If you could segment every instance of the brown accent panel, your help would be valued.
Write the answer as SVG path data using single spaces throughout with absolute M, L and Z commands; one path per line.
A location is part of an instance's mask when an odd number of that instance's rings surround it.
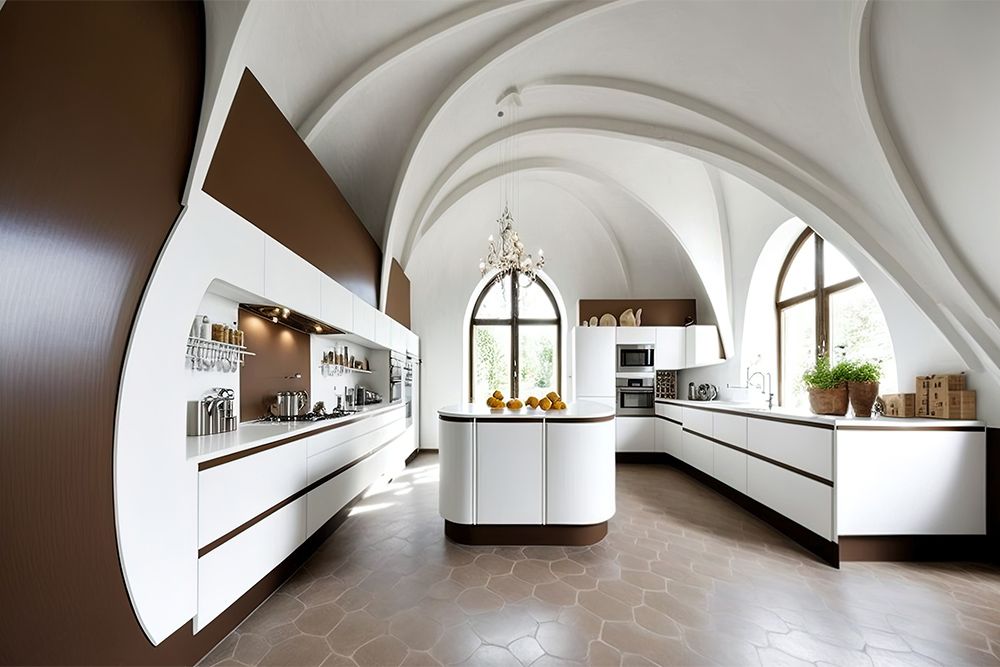
M 115 416 L 122 365 L 135 314 L 155 262 L 179 214 L 200 116 L 205 64 L 205 24 L 203 3 L 167 2 L 6 2 L 0 11 L 0 304 L 7 322 L 0 330 L 0 391 L 4 413 L 0 425 L 0 639 L 0 664 L 177 664 L 197 657 L 170 642 L 158 648 L 149 644 L 132 610 L 119 563 L 114 514 L 113 453 Z
M 311 372 L 310 353 L 310 336 L 241 309 L 239 313 L 239 328 L 245 332 L 245 346 L 257 356 L 247 356 L 245 365 L 240 374 L 240 421 L 249 421 L 265 415 L 277 392 L 302 390 L 309 393 Z M 296 374 L 302 374 L 301 379 L 287 378 Z M 310 404 L 302 412 L 311 409 L 311 395 Z
M 991 560 L 988 537 L 983 535 L 881 535 L 879 536 L 840 536 L 839 540 L 841 561 L 956 561 L 987 562 Z
M 397 260 L 393 258 L 391 262 L 385 311 L 387 315 L 409 329 L 411 325 L 411 288 L 410 281 Z
M 460 524 L 445 520 L 445 535 L 450 539 L 461 544 L 480 546 L 501 545 L 522 546 L 545 545 L 570 546 L 587 546 L 598 543 L 606 536 L 608 528 L 606 521 L 597 524 L 587 525 L 480 525 Z
M 616 463 L 625 464 L 650 464 L 665 463 L 664 458 L 665 454 L 658 452 L 646 451 L 648 452 L 615 452 L 615 459 Z
M 599 319 L 604 313 L 610 313 L 617 319 L 622 312 L 629 308 L 637 309 L 642 308 L 642 326 L 683 326 L 688 318 L 695 322 L 696 314 L 696 299 L 580 299 L 576 324 L 595 315 Z
M 205 192 L 249 221 L 372 305 L 377 307 L 382 258 L 380 249 L 322 166 L 249 70 L 245 70 L 230 110 L 203 186 Z
M 982 426 L 909 426 L 901 424 L 889 426 L 842 425 L 837 426 L 837 430 L 846 431 L 911 431 L 913 432 L 934 431 L 982 432 L 986 428 Z
M 557 417 L 545 420 L 547 424 L 581 423 L 598 423 L 612 421 L 616 418 L 615 415 L 610 415 L 603 417 L 566 417 L 568 418 Z

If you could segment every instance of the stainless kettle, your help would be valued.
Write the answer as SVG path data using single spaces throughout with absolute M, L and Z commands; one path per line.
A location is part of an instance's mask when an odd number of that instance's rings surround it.
M 308 405 L 308 393 L 302 390 L 297 391 L 287 391 L 277 393 L 273 411 L 278 417 L 290 417 L 299 415 L 301 410 Z

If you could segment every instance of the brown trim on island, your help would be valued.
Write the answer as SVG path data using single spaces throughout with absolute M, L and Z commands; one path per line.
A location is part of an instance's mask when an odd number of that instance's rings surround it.
M 887 535 L 865 536 L 839 536 L 839 543 L 841 561 L 879 561 L 884 562 L 949 561 L 991 562 L 990 537 L 985 535 Z
M 616 463 L 623 464 L 635 464 L 664 463 L 663 457 L 665 454 L 653 451 L 620 451 L 615 453 L 615 457 Z
M 613 421 L 617 416 L 611 415 L 600 417 L 555 417 L 539 416 L 523 417 L 519 416 L 505 417 L 460 417 L 439 414 L 438 417 L 441 421 L 462 423 L 467 422 L 473 422 L 496 423 L 504 422 L 535 423 L 543 422 L 548 423 L 598 423 L 602 422 Z
M 770 464 L 784 469 L 828 486 L 833 487 L 834 482 L 813 473 L 808 472 L 742 447 L 737 446 L 683 427 L 683 431 L 722 446 L 732 449 Z
M 473 525 L 456 523 L 445 520 L 445 536 L 458 543 L 474 546 L 535 546 L 542 545 L 565 546 L 589 546 L 601 541 L 607 534 L 608 528 L 607 521 L 589 525 L 538 525 L 534 524 L 520 525 Z
M 237 460 L 305 438 L 359 422 L 369 418 L 389 413 L 395 409 L 403 409 L 405 405 L 402 404 L 382 410 L 355 416 L 346 417 L 342 420 L 324 427 L 293 434 L 282 439 L 208 460 L 199 462 L 197 470 L 202 471 Z

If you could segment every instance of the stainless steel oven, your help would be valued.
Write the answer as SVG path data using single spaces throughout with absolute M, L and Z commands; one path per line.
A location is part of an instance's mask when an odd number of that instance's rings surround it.
M 616 416 L 651 416 L 655 415 L 654 400 L 654 380 L 652 375 L 645 377 L 617 377 Z
M 392 403 L 402 400 L 403 396 L 403 381 L 405 361 L 405 357 L 396 353 L 390 353 L 389 364 L 389 383 L 390 393 L 389 402 Z
M 617 372 L 622 373 L 653 373 L 655 369 L 654 360 L 654 345 L 634 344 L 625 345 L 619 344 L 616 349 L 617 355 Z
M 403 386 L 404 384 L 403 397 L 406 407 L 405 411 L 406 427 L 409 428 L 413 423 L 413 394 L 414 370 L 415 360 L 408 356 L 405 362 L 403 374 Z

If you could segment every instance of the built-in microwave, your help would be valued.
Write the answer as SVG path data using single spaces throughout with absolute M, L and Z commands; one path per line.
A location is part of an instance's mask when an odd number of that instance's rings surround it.
M 654 366 L 654 346 L 641 344 L 617 345 L 617 372 L 622 373 L 653 373 L 655 369 Z

